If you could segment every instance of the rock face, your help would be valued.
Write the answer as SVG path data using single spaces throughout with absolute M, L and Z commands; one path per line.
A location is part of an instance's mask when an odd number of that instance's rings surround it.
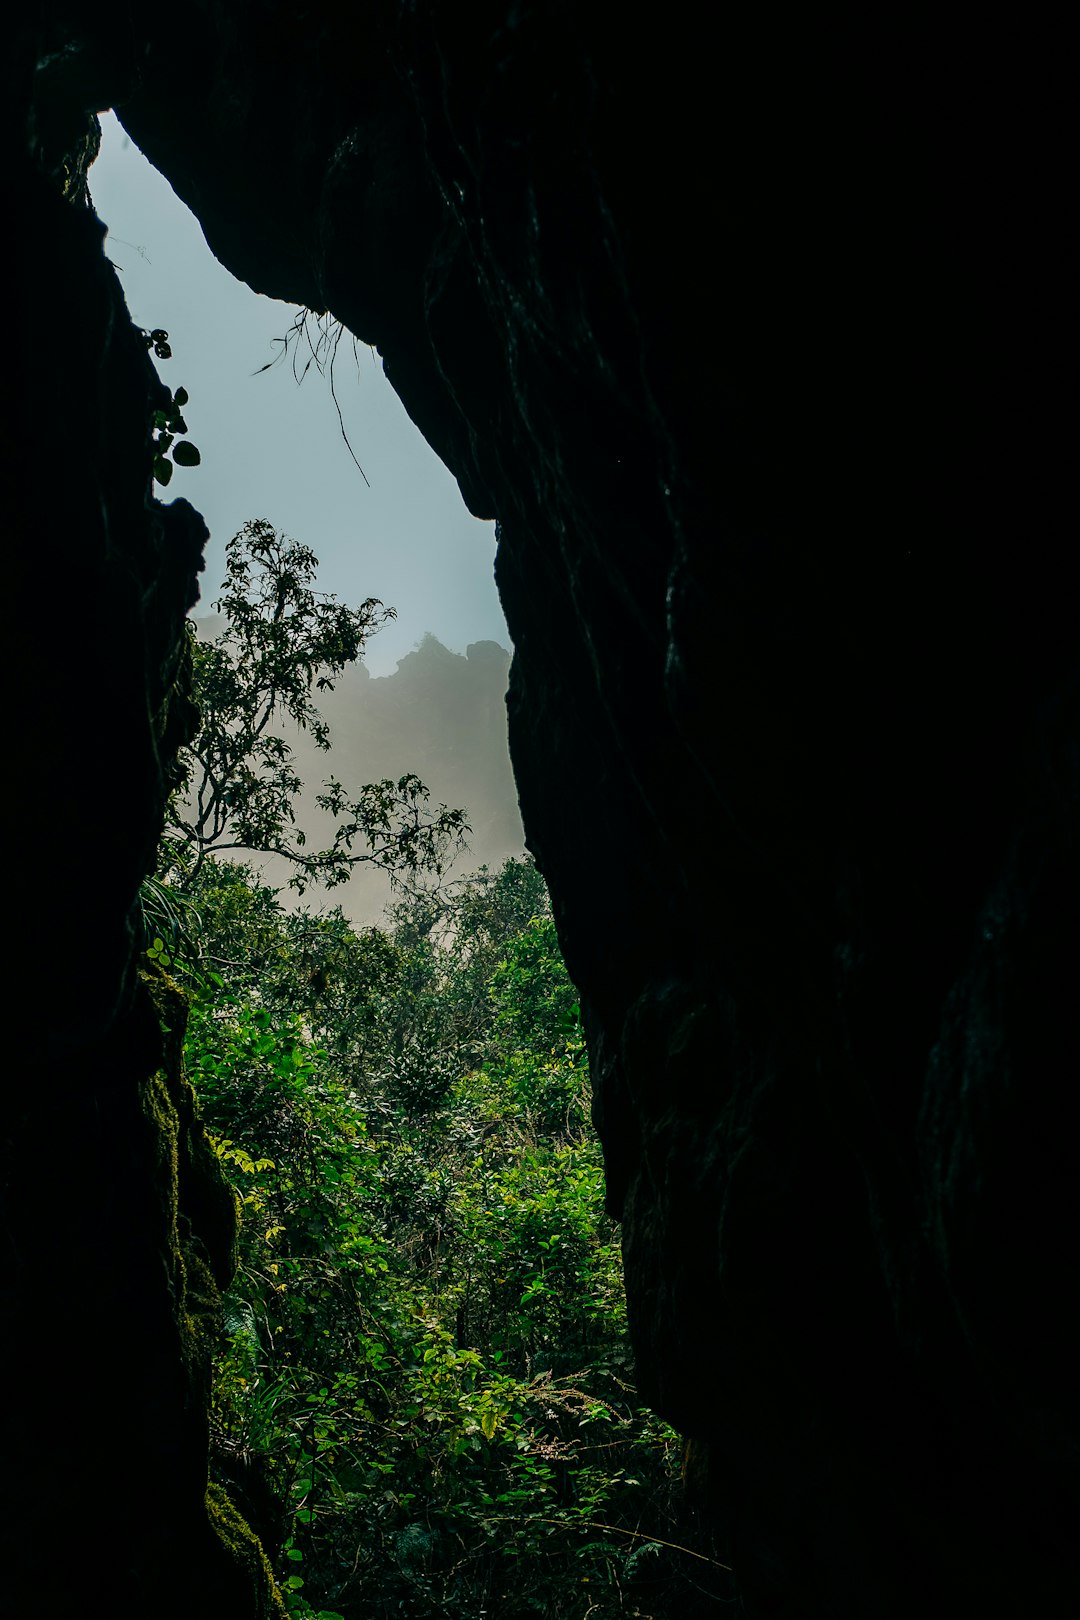
M 86 1096 L 108 1070 L 130 1101 L 158 1060 L 133 1048 L 128 913 L 161 813 L 162 699 L 190 572 L 193 516 L 147 507 L 146 381 L 80 207 L 88 112 L 108 104 L 197 214 L 218 257 L 257 289 L 332 312 L 382 352 L 392 383 L 477 513 L 500 520 L 498 578 L 516 651 L 509 688 L 511 744 L 527 837 L 550 883 L 569 966 L 584 994 L 612 1207 L 623 1217 L 633 1335 L 646 1396 L 694 1439 L 695 1474 L 750 1619 L 1051 1614 L 1075 1605 L 1077 1411 L 1068 1096 L 1077 1073 L 1076 651 L 1062 510 L 1071 487 L 1064 343 L 1067 273 L 1065 49 L 1048 22 L 916 19 L 908 9 L 721 14 L 705 36 L 700 8 L 676 7 L 646 22 L 605 4 L 234 4 L 193 1 L 181 20 L 97 4 L 17 36 L 9 53 L 10 252 L 21 279 L 9 569 L 47 558 L 57 661 L 19 700 L 26 726 L 18 916 L 28 918 L 25 997 L 53 1048 L 38 1095 Z M 91 828 L 84 872 L 59 896 L 41 863 L 83 823 L 78 790 L 90 745 L 109 754 L 130 820 L 121 848 Z M 80 1455 L 112 1431 L 86 1378 L 67 1383 L 72 1426 L 63 1430 L 23 1350 L 15 1385 Z M 149 1551 L 172 1594 L 177 1544 L 205 1575 L 197 1469 L 172 1474 L 172 1537 Z M 162 1305 L 160 1263 L 122 1253 L 123 1218 L 78 1259 Z M 163 1490 L 162 1437 L 197 1397 L 170 1385 L 160 1419 L 126 1438 L 131 1476 Z M 92 612 L 107 571 L 126 580 L 130 637 L 97 647 Z M 19 1333 L 75 1331 L 61 1261 L 45 1315 L 15 1299 Z M 90 1173 L 72 1146 L 72 1176 L 48 1176 L 50 1205 L 77 1226 Z M 56 1254 L 23 1211 L 11 1241 L 38 1286 Z M 159 1602 L 156 1613 L 257 1613 L 211 1580 L 198 1607 Z M 152 1173 L 130 1132 L 117 1163 L 118 1186 Z M 78 1508 L 70 1492 L 48 1508 L 57 1533 Z M 58 960 L 58 921 L 86 947 Z M 35 1438 L 29 1419 L 18 1431 L 16 1476 Z M 142 1612 L 126 1586 L 114 1612 Z
M 236 1206 L 196 1118 L 180 1062 L 185 1010 L 179 991 L 135 972 L 143 940 L 137 888 L 152 862 L 176 748 L 190 732 L 181 644 L 207 530 L 186 501 L 164 507 L 151 498 L 151 414 L 164 395 L 102 248 L 103 228 L 85 204 L 85 164 L 96 144 L 79 54 L 45 27 L 5 51 L 5 110 L 12 117 L 3 204 L 13 246 L 5 257 L 7 305 L 13 313 L 2 435 L 8 625 L 4 646 L 9 756 L 5 962 L 8 1045 L 0 1152 L 0 1385 L 7 1401 L 0 1508 L 0 1559 L 8 1576 L 5 1604 L 13 1613 L 196 1616 L 210 1591 L 221 1615 L 284 1616 L 265 1556 L 250 1530 L 207 1482 L 209 1373 L 220 1295 L 235 1269 Z

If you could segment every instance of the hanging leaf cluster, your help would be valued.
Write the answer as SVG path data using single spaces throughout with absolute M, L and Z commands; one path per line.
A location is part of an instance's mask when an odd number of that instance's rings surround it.
M 193 467 L 201 463 L 201 454 L 197 447 L 185 438 L 189 430 L 182 411 L 189 401 L 189 394 L 185 388 L 179 387 L 170 395 L 167 407 L 154 410 L 152 414 L 153 476 L 156 482 L 163 486 L 168 485 L 173 475 L 174 466 Z M 171 358 L 172 350 L 168 340 L 168 332 L 160 328 L 142 333 L 147 349 L 152 348 L 156 357 L 160 360 Z

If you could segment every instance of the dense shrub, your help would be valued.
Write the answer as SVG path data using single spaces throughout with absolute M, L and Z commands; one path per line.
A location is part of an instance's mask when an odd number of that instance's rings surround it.
M 385 930 L 353 931 L 341 913 L 286 912 L 246 869 L 207 860 L 192 902 L 200 923 L 181 964 L 193 996 L 186 1060 L 213 1143 L 244 1204 L 241 1266 L 228 1297 L 213 1410 L 213 1470 L 261 1535 L 295 1612 L 356 1620 L 653 1616 L 655 1620 L 718 1613 L 725 1572 L 681 1518 L 676 1436 L 639 1404 L 630 1365 L 617 1233 L 603 1211 L 602 1159 L 589 1122 L 589 1077 L 576 997 L 563 966 L 541 879 L 525 861 L 397 906 Z

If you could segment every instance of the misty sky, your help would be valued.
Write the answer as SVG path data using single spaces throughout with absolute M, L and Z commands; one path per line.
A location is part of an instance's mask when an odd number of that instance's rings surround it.
M 510 644 L 493 581 L 494 527 L 469 515 L 454 481 L 410 421 L 371 350 L 359 348 L 359 373 L 350 338 L 342 339 L 335 366 L 335 385 L 350 441 L 372 487 L 366 487 L 344 444 L 328 381 L 312 367 L 301 387 L 294 380 L 291 355 L 268 372 L 254 374 L 279 351 L 296 308 L 255 294 L 213 259 L 196 220 L 109 114 L 105 114 L 102 150 L 89 175 L 93 205 L 110 230 L 105 251 L 117 267 L 135 324 L 168 330 L 174 358 L 156 364 L 172 390 L 183 384 L 191 398 L 184 415 L 204 463 L 196 469 L 178 468 L 162 499 L 183 494 L 203 513 L 212 532 L 199 612 L 208 612 L 223 578 L 224 541 L 249 518 L 262 517 L 311 547 L 321 560 L 319 586 L 352 604 L 374 595 L 398 610 L 398 621 L 386 625 L 370 643 L 365 662 L 374 675 L 386 674 L 429 631 L 454 651 L 480 639 Z

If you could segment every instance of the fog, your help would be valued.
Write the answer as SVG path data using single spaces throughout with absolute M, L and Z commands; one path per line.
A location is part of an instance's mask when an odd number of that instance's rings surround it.
M 432 807 L 464 808 L 470 827 L 465 849 L 450 863 L 445 882 L 474 872 L 483 864 L 495 870 L 507 857 L 524 854 L 523 834 L 506 742 L 505 689 L 510 653 L 491 640 L 469 645 L 465 656 L 451 651 L 429 635 L 386 676 L 372 676 L 362 664 L 348 667 L 333 691 L 318 694 L 318 709 L 330 725 L 330 752 L 319 750 L 305 731 L 283 729 L 306 789 L 297 809 L 297 823 L 305 831 L 309 848 L 327 847 L 332 840 L 333 821 L 312 802 L 324 779 L 333 774 L 353 796 L 367 782 L 416 773 L 430 790 Z M 389 879 L 371 865 L 358 865 L 351 880 L 330 890 L 313 885 L 302 898 L 307 906 L 339 905 L 356 924 L 377 924 L 393 895 Z M 293 870 L 283 858 L 241 854 L 271 887 L 285 886 Z M 197 621 L 203 636 L 217 635 L 224 626 L 220 618 Z

